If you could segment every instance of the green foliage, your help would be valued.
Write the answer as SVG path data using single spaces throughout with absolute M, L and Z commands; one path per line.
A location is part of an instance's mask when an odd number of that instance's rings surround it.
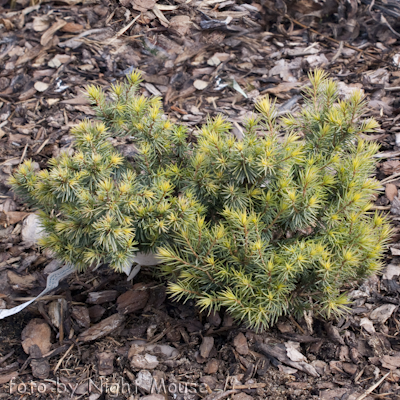
M 50 169 L 35 174 L 32 163 L 28 160 L 18 169 L 10 181 L 16 192 L 41 210 L 40 217 L 47 234 L 41 241 L 41 245 L 54 251 L 61 260 L 71 263 L 81 270 L 91 265 L 109 263 L 112 268 L 120 271 L 129 267 L 137 250 L 146 251 L 155 249 L 169 240 L 169 231 L 177 228 L 179 223 L 192 223 L 203 208 L 190 193 L 174 197 L 174 186 L 161 169 L 166 164 L 176 161 L 180 150 L 179 139 L 184 130 L 173 126 L 170 122 L 161 118 L 159 100 L 135 96 L 140 81 L 139 74 L 135 73 L 128 77 L 127 83 L 113 86 L 110 100 L 106 100 L 105 95 L 99 88 L 89 87 L 88 93 L 100 117 L 108 124 L 85 121 L 70 131 L 75 139 L 75 152 L 71 157 L 65 153 L 49 162 Z M 140 154 L 135 165 L 129 165 L 110 143 L 111 136 L 122 135 L 137 135 Z M 152 134 L 156 139 L 150 146 Z
M 378 126 L 375 120 L 360 121 L 365 105 L 360 93 L 356 92 L 347 100 L 338 100 L 336 83 L 319 70 L 309 76 L 311 85 L 305 89 L 305 104 L 299 115 L 279 118 L 275 105 L 267 96 L 256 105 L 259 113 L 246 121 L 244 139 L 238 141 L 230 131 L 230 124 L 220 116 L 208 121 L 199 131 L 195 143 L 189 142 L 185 128 L 173 124 L 162 116 L 160 100 L 136 95 L 141 76 L 136 72 L 127 77 L 127 81 L 113 86 L 108 94 L 93 85 L 87 89 L 100 123 L 84 122 L 71 131 L 75 138 L 75 153 L 71 156 L 64 154 L 50 161 L 49 169 L 35 173 L 29 160 L 20 167 L 10 181 L 16 192 L 41 209 L 41 219 L 47 234 L 40 244 L 55 251 L 60 259 L 73 263 L 79 268 L 106 263 L 118 271 L 129 266 L 136 251 L 156 251 L 163 262 L 160 270 L 170 278 L 169 293 L 176 299 L 194 298 L 201 309 L 216 310 L 225 306 L 235 319 L 255 328 L 264 328 L 274 323 L 280 315 L 311 309 L 325 316 L 345 312 L 347 301 L 343 288 L 380 270 L 382 256 L 390 234 L 388 223 L 379 214 L 370 212 L 371 199 L 379 183 L 371 177 L 374 171 L 373 155 L 378 151 L 377 145 L 361 139 L 360 134 L 374 131 Z M 128 163 L 113 147 L 109 138 L 128 135 L 139 151 L 133 163 Z

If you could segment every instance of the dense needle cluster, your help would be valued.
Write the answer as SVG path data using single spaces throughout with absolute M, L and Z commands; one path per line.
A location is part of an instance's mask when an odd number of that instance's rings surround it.
M 136 71 L 106 93 L 101 88 L 89 86 L 88 93 L 100 123 L 85 121 L 71 131 L 75 138 L 75 151 L 72 156 L 64 154 L 50 161 L 48 169 L 36 173 L 29 161 L 20 166 L 10 181 L 14 189 L 41 210 L 40 217 L 47 234 L 40 244 L 53 250 L 61 260 L 75 264 L 79 269 L 108 262 L 114 270 L 127 270 L 137 250 L 157 252 L 163 263 L 159 268 L 170 278 L 169 291 L 174 298 L 193 298 L 202 309 L 217 310 L 224 306 L 234 318 L 256 328 L 264 328 L 274 323 L 280 315 L 311 309 L 323 315 L 338 314 L 346 310 L 347 299 L 343 288 L 378 271 L 391 230 L 383 217 L 370 211 L 372 198 L 379 183 L 371 176 L 374 171 L 373 155 L 379 150 L 376 144 L 362 140 L 360 134 L 374 131 L 378 125 L 374 119 L 361 120 L 365 105 L 360 93 L 355 91 L 347 101 L 338 99 L 337 85 L 318 69 L 309 76 L 311 84 L 305 88 L 305 103 L 299 115 L 278 118 L 274 103 L 267 97 L 257 102 L 258 113 L 246 121 L 244 138 L 239 141 L 230 131 L 230 124 L 220 116 L 208 121 L 199 131 L 195 141 L 188 141 L 186 129 L 163 117 L 159 98 L 146 98 L 137 94 L 140 76 Z M 112 147 L 110 138 L 127 135 L 135 144 L 138 153 L 131 164 Z

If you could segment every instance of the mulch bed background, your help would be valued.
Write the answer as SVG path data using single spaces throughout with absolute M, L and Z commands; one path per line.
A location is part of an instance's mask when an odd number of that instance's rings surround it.
M 368 107 L 366 117 L 373 116 L 382 124 L 378 132 L 365 138 L 381 143 L 376 174 L 383 184 L 374 208 L 390 216 L 396 232 L 383 276 L 374 277 L 360 287 L 350 288 L 354 302 L 349 316 L 326 322 L 311 314 L 299 320 L 288 317 L 266 332 L 258 333 L 233 323 L 228 313 L 203 315 L 190 303 L 174 303 L 165 296 L 165 283 L 154 276 L 152 267 L 145 268 L 131 281 L 105 268 L 67 277 L 54 292 L 15 315 L 0 321 L 0 399 L 57 398 L 178 400 L 323 399 L 400 399 L 399 285 L 400 267 L 400 201 L 397 195 L 400 182 L 400 3 L 395 0 L 303 0 L 297 1 L 165 0 L 68 0 L 56 1 L 0 0 L 0 295 L 0 308 L 12 308 L 36 296 L 45 288 L 47 275 L 60 265 L 49 254 L 41 252 L 29 239 L 30 210 L 10 191 L 7 180 L 16 166 L 29 157 L 43 169 L 49 159 L 71 148 L 70 128 L 94 113 L 83 93 L 86 85 L 93 84 L 105 87 L 123 78 L 126 73 L 137 68 L 143 72 L 142 94 L 162 96 L 165 112 L 174 122 L 186 124 L 191 134 L 210 116 L 221 114 L 233 124 L 236 135 L 241 133 L 243 118 L 253 111 L 256 98 L 268 94 L 276 98 L 280 113 L 295 112 L 302 102 L 301 89 L 307 82 L 307 72 L 317 67 L 326 69 L 338 83 L 343 97 L 356 87 L 364 90 Z M 134 151 L 129 139 L 120 139 L 115 145 L 128 158 Z

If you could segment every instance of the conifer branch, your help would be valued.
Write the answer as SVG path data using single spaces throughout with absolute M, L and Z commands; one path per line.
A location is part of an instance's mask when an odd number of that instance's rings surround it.
M 34 164 L 28 160 L 17 169 L 9 181 L 15 192 L 40 210 L 40 219 L 46 234 L 40 244 L 52 250 L 60 260 L 75 264 L 80 271 L 91 265 L 107 264 L 117 271 L 128 270 L 137 251 L 156 252 L 163 262 L 158 268 L 174 282 L 169 284 L 169 293 L 176 299 L 195 299 L 202 310 L 217 310 L 225 306 L 235 319 L 258 329 L 263 329 L 276 322 L 279 316 L 312 308 L 323 316 L 340 315 L 346 311 L 348 302 L 342 286 L 378 272 L 392 232 L 384 216 L 370 213 L 370 199 L 379 185 L 372 177 L 375 165 L 373 157 L 379 146 L 360 139 L 359 134 L 372 132 L 379 126 L 373 118 L 362 122 L 365 102 L 358 91 L 345 100 L 340 100 L 336 84 L 325 72 L 317 70 L 309 75 L 311 86 L 305 88 L 304 106 L 298 114 L 278 118 L 275 103 L 268 97 L 259 100 L 256 107 L 260 115 L 246 120 L 244 140 L 238 141 L 230 131 L 231 125 L 220 115 L 206 123 L 199 131 L 196 143 L 189 143 L 187 129 L 175 125 L 163 117 L 160 98 L 149 98 L 139 95 L 140 73 L 132 72 L 125 82 L 112 85 L 108 91 L 91 85 L 87 89 L 89 98 L 100 122 L 84 121 L 71 131 L 74 138 L 74 153 L 61 155 L 49 161 L 47 170 L 35 171 Z M 138 151 L 130 163 L 111 145 L 110 137 L 128 136 Z

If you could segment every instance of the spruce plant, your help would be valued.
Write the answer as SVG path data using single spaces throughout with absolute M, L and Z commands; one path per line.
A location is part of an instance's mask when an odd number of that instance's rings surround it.
M 198 131 L 195 140 L 188 140 L 186 127 L 174 125 L 162 114 L 160 98 L 144 98 L 138 94 L 140 74 L 135 72 L 105 93 L 100 87 L 88 86 L 88 95 L 97 114 L 98 122 L 85 121 L 72 130 L 75 140 L 74 155 L 64 154 L 50 161 L 48 169 L 36 173 L 30 160 L 19 167 L 11 179 L 14 190 L 40 210 L 40 217 L 46 233 L 40 244 L 54 251 L 61 260 L 74 264 L 79 269 L 106 263 L 116 270 L 124 270 L 130 266 L 136 251 L 154 251 L 163 262 L 156 268 L 168 277 L 171 297 L 178 299 L 194 299 L 200 308 L 209 311 L 224 308 L 237 320 L 257 329 L 269 327 L 282 315 L 310 309 L 324 316 L 346 312 L 348 301 L 345 292 L 351 285 L 379 271 L 391 230 L 384 217 L 371 211 L 371 201 L 380 183 L 372 177 L 375 166 L 373 158 L 379 146 L 361 138 L 361 134 L 372 132 L 379 126 L 374 119 L 361 120 L 366 105 L 360 92 L 354 92 L 347 100 L 339 99 L 336 83 L 319 69 L 309 74 L 310 84 L 304 91 L 304 105 L 297 115 L 279 117 L 274 102 L 266 96 L 256 104 L 258 112 L 246 121 L 244 138 L 239 141 L 230 131 L 231 125 L 221 116 L 211 119 Z M 127 136 L 137 147 L 137 156 L 129 163 L 112 145 L 112 137 Z

